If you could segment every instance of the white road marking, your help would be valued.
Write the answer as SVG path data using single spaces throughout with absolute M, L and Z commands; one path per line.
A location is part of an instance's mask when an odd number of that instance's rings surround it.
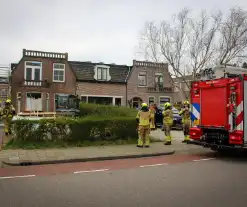
M 2 179 L 8 179 L 19 178 L 23 178 L 34 177 L 37 175 L 24 175 L 22 176 L 12 176 L 4 177 L 0 177 L 0 181 Z
M 82 171 L 78 171 L 74 172 L 74 174 L 85 173 L 98 172 L 108 171 L 110 169 L 99 169 L 97 170 Z
M 168 163 L 162 163 L 158 164 L 146 165 L 139 166 L 142 168 L 147 167 L 161 166 L 168 165 Z
M 202 161 L 206 161 L 216 159 L 214 158 L 204 158 L 206 159 L 202 159 L 192 160 L 195 162 Z

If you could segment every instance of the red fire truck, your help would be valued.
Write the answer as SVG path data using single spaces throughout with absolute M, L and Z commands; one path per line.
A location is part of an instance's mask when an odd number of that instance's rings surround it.
M 235 70 L 234 74 L 227 73 L 223 72 L 225 77 L 214 77 L 210 79 L 192 82 L 191 91 L 191 112 L 192 126 L 190 129 L 190 138 L 192 139 L 192 143 L 201 145 L 205 147 L 208 147 L 214 150 L 219 150 L 224 148 L 233 149 L 239 148 L 243 149 L 247 148 L 247 77 L 241 67 L 240 71 Z

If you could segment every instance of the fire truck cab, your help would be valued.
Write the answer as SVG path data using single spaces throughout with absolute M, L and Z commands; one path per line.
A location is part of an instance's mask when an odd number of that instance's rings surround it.
M 192 143 L 197 144 L 216 150 L 225 148 L 232 149 L 240 148 L 241 149 L 247 148 L 247 70 L 242 68 L 240 69 L 234 67 L 232 70 L 236 70 L 232 73 L 228 72 L 219 73 L 223 68 L 215 69 L 217 75 L 212 76 L 212 74 L 207 78 L 204 76 L 202 80 L 193 82 L 191 86 L 191 114 L 192 126 L 190 129 L 190 138 L 192 139 Z

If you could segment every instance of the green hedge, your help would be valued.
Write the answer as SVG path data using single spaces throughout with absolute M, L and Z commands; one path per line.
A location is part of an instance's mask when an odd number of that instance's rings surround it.
M 122 107 L 115 106 L 109 105 L 102 105 L 94 104 L 80 103 L 80 110 L 81 116 L 94 116 L 113 117 L 123 117 L 121 116 L 130 117 L 135 117 L 137 113 L 137 110 L 132 108 Z
M 137 139 L 136 127 L 136 123 L 134 117 L 113 117 L 109 118 L 103 117 L 95 117 L 91 116 L 78 119 L 63 118 L 52 120 L 45 119 L 37 121 L 21 120 L 13 121 L 11 126 L 14 140 L 21 141 L 55 141 L 76 142 L 95 141 L 110 140 L 114 141 L 119 140 Z

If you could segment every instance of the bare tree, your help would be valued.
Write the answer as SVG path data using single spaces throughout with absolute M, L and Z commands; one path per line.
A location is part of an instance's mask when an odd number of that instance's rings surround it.
M 220 29 L 220 43 L 218 47 L 218 62 L 221 64 L 226 64 L 238 57 L 241 57 L 245 51 L 247 47 L 247 12 L 238 7 L 230 8 L 230 12 L 228 16 L 224 22 L 222 22 Z
M 151 22 L 146 22 L 142 31 L 141 32 L 141 42 L 140 47 L 142 51 L 144 54 L 146 60 L 150 60 L 156 62 L 162 61 L 161 60 L 161 55 L 158 43 L 159 41 L 159 31 L 157 26 L 156 26 L 154 21 L 149 21 Z
M 185 8 L 173 17 L 172 21 L 162 21 L 159 25 L 152 21 L 146 23 L 141 34 L 142 50 L 144 51 L 146 59 L 156 62 L 163 61 L 167 61 L 171 68 L 171 74 L 178 80 L 183 81 L 188 88 L 191 87 L 186 79 L 186 75 L 193 74 L 193 79 L 196 79 L 196 74 L 206 66 L 212 63 L 226 64 L 233 60 L 244 56 L 245 49 L 247 48 L 247 12 L 239 8 L 234 8 L 230 9 L 230 13 L 224 21 L 222 19 L 223 15 L 220 11 L 213 15 L 209 15 L 203 10 L 198 18 L 191 18 L 189 10 Z M 180 90 L 185 98 L 186 97 L 186 93 L 182 87 Z M 175 85 L 173 78 L 171 82 Z
M 180 12 L 176 15 L 174 15 L 173 20 L 171 24 L 167 21 L 163 21 L 158 25 L 153 22 L 146 22 L 144 28 L 141 33 L 141 44 L 145 54 L 145 58 L 156 62 L 166 60 L 172 68 L 172 73 L 176 78 L 181 77 L 185 83 L 189 88 L 189 84 L 186 81 L 183 73 L 180 67 L 181 67 L 182 58 L 184 57 L 185 53 L 185 47 L 188 30 L 189 16 L 188 18 L 189 10 L 185 8 Z M 174 84 L 172 77 L 170 81 Z M 185 91 L 182 89 L 183 94 L 185 95 Z
M 212 59 L 215 54 L 216 50 L 215 41 L 222 17 L 222 13 L 220 11 L 216 14 L 211 16 L 207 15 L 206 11 L 202 11 L 198 20 L 196 19 L 192 19 L 190 23 L 190 33 L 188 37 L 189 49 L 188 48 L 189 52 L 188 51 L 189 56 L 188 58 L 190 62 L 190 68 L 193 75 L 193 79 L 194 81 L 197 77 L 198 72 L 203 69 L 206 65 Z

